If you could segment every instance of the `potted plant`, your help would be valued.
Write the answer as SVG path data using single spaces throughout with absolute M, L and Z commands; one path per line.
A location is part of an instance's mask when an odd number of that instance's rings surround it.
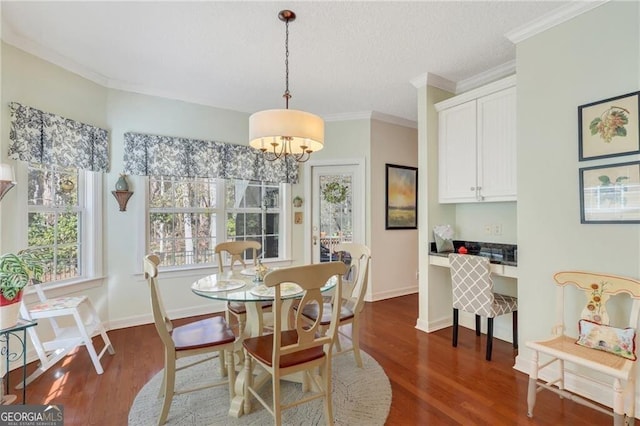
M 41 260 L 31 252 L 25 251 L 21 251 L 15 254 L 11 253 L 4 254 L 0 256 L 0 329 L 8 328 L 13 326 L 17 323 L 19 314 L 20 304 L 22 300 L 23 289 L 34 280 L 41 280 L 43 276 L 44 270 Z

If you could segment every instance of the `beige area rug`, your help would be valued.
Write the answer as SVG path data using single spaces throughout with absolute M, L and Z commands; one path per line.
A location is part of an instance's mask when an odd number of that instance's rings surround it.
M 384 425 L 390 409 L 392 395 L 390 383 L 382 367 L 368 354 L 361 352 L 363 361 L 363 369 L 357 367 L 352 353 L 344 354 L 333 358 L 332 396 L 335 425 L 364 426 Z M 258 401 L 252 400 L 252 412 L 237 419 L 228 416 L 229 400 L 228 387 L 224 385 L 174 397 L 166 425 L 179 426 L 216 425 L 273 425 L 273 418 Z M 134 401 L 129 414 L 129 426 L 146 426 L 155 425 L 161 408 L 161 400 L 158 395 L 163 373 L 159 372 L 141 389 Z M 324 425 L 323 405 L 320 399 L 283 411 L 283 425 Z M 192 386 L 212 374 L 219 375 L 218 358 L 178 373 L 176 381 L 179 388 L 187 383 Z M 299 398 L 301 394 L 301 385 L 297 383 L 283 382 L 282 388 L 283 402 Z M 264 384 L 262 395 L 267 401 L 271 401 L 271 382 Z

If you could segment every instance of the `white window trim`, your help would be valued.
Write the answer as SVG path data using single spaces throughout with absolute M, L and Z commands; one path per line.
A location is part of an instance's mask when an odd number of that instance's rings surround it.
M 264 263 L 276 266 L 284 266 L 291 263 L 291 251 L 293 234 L 292 217 L 291 184 L 280 184 L 280 188 L 282 204 L 282 208 L 281 229 L 285 229 L 281 236 L 280 255 L 278 258 L 265 260 Z M 144 200 L 144 210 L 143 214 L 139 215 L 138 224 L 138 229 L 144 229 L 144 234 L 139 234 L 138 243 L 137 254 L 139 269 L 135 275 L 143 275 L 142 266 L 144 257 L 148 254 L 149 248 L 148 244 L 149 226 L 149 177 L 145 176 L 140 179 L 142 181 Z M 210 264 L 198 264 L 187 266 L 164 266 L 159 268 L 163 273 L 173 278 L 190 277 L 194 271 L 201 271 L 204 273 L 214 273 L 218 271 L 217 259 L 214 259 L 214 263 Z M 220 209 L 225 216 L 227 212 L 224 202 L 224 196 Z M 217 189 L 223 193 L 224 186 L 220 185 Z
M 82 275 L 66 280 L 54 281 L 50 283 L 44 283 L 48 289 L 58 289 L 57 293 L 61 295 L 69 291 L 75 291 L 70 289 L 80 285 L 84 288 L 89 288 L 101 285 L 103 278 L 103 173 L 79 170 L 79 179 L 82 183 L 84 190 L 79 196 L 84 204 L 86 213 L 83 218 L 80 231 L 82 236 L 81 248 Z M 28 164 L 24 162 L 18 162 L 16 167 L 20 182 L 26 182 L 21 188 L 19 199 L 20 205 L 24 206 L 18 225 L 21 231 L 18 247 L 25 249 L 28 245 L 28 189 Z M 27 294 L 31 293 L 29 288 Z M 100 284 L 96 284 L 99 280 Z

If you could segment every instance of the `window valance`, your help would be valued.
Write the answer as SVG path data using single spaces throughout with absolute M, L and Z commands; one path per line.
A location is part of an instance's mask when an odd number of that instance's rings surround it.
M 49 113 L 11 101 L 10 106 L 11 121 L 10 136 L 9 157 L 18 160 L 65 167 L 75 167 L 86 170 L 104 172 L 109 171 L 109 147 L 107 130 Z
M 124 136 L 125 141 L 124 154 L 124 172 L 128 174 L 183 177 L 202 177 L 252 180 L 276 183 L 298 183 L 298 167 L 294 160 L 289 158 L 285 161 L 279 160 L 271 162 L 264 159 L 261 153 L 248 146 L 213 141 L 135 133 L 127 132 Z

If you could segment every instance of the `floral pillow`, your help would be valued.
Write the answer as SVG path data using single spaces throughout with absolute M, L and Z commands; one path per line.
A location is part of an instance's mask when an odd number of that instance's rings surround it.
M 637 358 L 635 352 L 635 328 L 629 328 L 622 329 L 597 323 L 589 320 L 581 319 L 579 322 L 579 336 L 576 343 L 586 347 L 604 351 L 635 361 Z

